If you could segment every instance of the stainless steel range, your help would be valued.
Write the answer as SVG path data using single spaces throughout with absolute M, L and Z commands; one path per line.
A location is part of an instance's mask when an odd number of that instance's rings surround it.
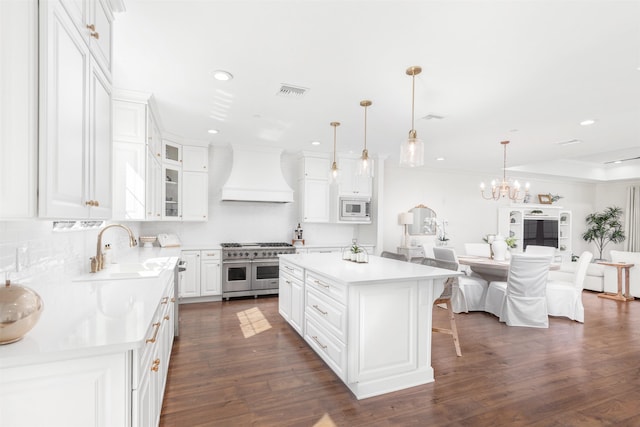
M 278 254 L 295 254 L 295 249 L 292 244 L 276 242 L 276 243 L 222 243 L 222 265 L 223 269 L 222 282 L 222 298 L 245 296 L 254 296 L 278 293 L 279 279 L 279 267 Z

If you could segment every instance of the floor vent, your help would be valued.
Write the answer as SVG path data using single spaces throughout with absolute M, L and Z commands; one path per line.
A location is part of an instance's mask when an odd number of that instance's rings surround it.
M 309 89 L 307 88 L 295 86 L 287 84 L 282 84 L 278 92 L 277 91 L 277 96 L 287 97 L 292 98 L 299 98 L 305 95 Z

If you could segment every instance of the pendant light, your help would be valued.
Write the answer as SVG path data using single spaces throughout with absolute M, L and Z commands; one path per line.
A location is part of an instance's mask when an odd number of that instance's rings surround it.
M 415 90 L 415 76 L 421 73 L 422 70 L 420 66 L 411 66 L 406 70 L 406 74 L 412 76 L 412 126 L 407 139 L 402 142 L 400 156 L 400 166 L 409 167 L 416 167 L 424 165 L 424 143 L 417 137 L 417 133 L 414 127 L 414 112 Z
M 366 141 L 367 129 L 367 107 L 372 106 L 372 101 L 368 100 L 364 100 L 360 102 L 360 106 L 364 107 L 364 146 L 360 160 L 358 170 L 358 175 L 369 177 L 372 175 L 371 170 L 372 166 L 369 158 Z
M 338 122 L 331 122 L 330 125 L 333 126 L 334 130 L 333 156 L 333 160 L 332 165 L 330 171 L 330 178 L 332 182 L 336 182 L 339 174 L 339 171 L 337 166 L 336 157 L 336 133 L 337 127 L 341 124 Z

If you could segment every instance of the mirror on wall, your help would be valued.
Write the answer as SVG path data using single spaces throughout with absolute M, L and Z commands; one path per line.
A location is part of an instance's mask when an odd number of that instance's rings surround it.
M 409 234 L 414 236 L 435 235 L 437 230 L 436 221 L 436 212 L 422 204 L 421 204 L 409 210 L 409 212 L 413 213 L 413 222 L 409 228 Z

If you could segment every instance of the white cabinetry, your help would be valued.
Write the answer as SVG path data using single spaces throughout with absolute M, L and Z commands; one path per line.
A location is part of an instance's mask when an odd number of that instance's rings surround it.
M 330 194 L 329 181 L 329 173 L 330 167 L 328 157 L 319 155 L 305 155 L 301 160 L 301 174 L 302 178 L 299 181 L 300 195 L 301 201 L 300 205 L 302 222 L 314 222 L 316 223 L 329 222 L 330 218 L 329 199 Z
M 160 144 L 158 127 L 152 108 L 152 95 L 129 91 L 116 91 L 113 102 L 114 120 L 114 168 L 113 181 L 114 185 L 113 198 L 113 219 L 130 220 L 161 220 L 162 207 L 160 203 L 161 183 Z
M 89 357 L 3 369 L 0 384 L 0 400 L 2 404 L 2 415 L 1 424 L 8 426 L 122 426 L 129 425 L 129 393 L 125 392 L 131 386 L 126 374 L 130 374 L 128 355 L 124 352 L 117 354 Z
M 372 179 L 373 178 L 357 174 L 359 158 L 355 158 L 347 155 L 340 155 L 338 158 L 338 165 L 340 172 L 338 182 L 338 196 L 371 197 L 372 193 Z M 372 171 L 373 169 L 373 164 L 370 165 Z
M 498 223 L 498 232 L 505 237 L 512 237 L 516 239 L 516 247 L 511 249 L 512 252 L 523 252 L 525 244 L 553 246 L 557 249 L 556 257 L 566 261 L 571 259 L 572 243 L 571 211 L 550 205 L 541 205 L 525 204 L 499 208 Z M 539 236 L 537 244 L 535 235 Z
M 182 195 L 182 219 L 185 221 L 206 221 L 208 218 L 208 148 L 200 146 L 192 146 L 184 145 L 182 148 L 182 186 L 183 190 Z
M 153 320 L 146 333 L 145 346 L 141 349 L 134 351 L 133 357 L 132 400 L 132 426 L 157 426 L 159 422 L 174 336 L 174 306 L 173 302 L 174 288 L 173 275 L 170 280 L 154 314 Z
M 217 297 L 221 296 L 221 250 L 194 250 L 192 251 L 182 251 L 181 259 L 186 263 L 186 269 L 182 274 L 179 289 L 179 296 L 183 303 L 185 298 L 210 297 Z M 204 299 L 191 300 L 197 302 Z
M 96 62 L 94 43 L 88 43 L 76 27 L 60 2 L 56 1 L 40 2 L 40 140 L 39 213 L 41 217 L 54 218 L 111 218 L 111 167 L 112 137 L 111 85 L 108 77 Z M 110 28 L 109 15 L 107 21 Z
M 0 219 L 17 218 L 28 218 L 36 216 L 37 196 L 38 99 L 38 4 L 36 0 L 29 1 L 0 1 L 0 94 L 0 172 Z
M 304 313 L 304 271 L 300 267 L 281 261 L 279 272 L 279 312 L 291 325 L 300 335 L 303 335 Z

